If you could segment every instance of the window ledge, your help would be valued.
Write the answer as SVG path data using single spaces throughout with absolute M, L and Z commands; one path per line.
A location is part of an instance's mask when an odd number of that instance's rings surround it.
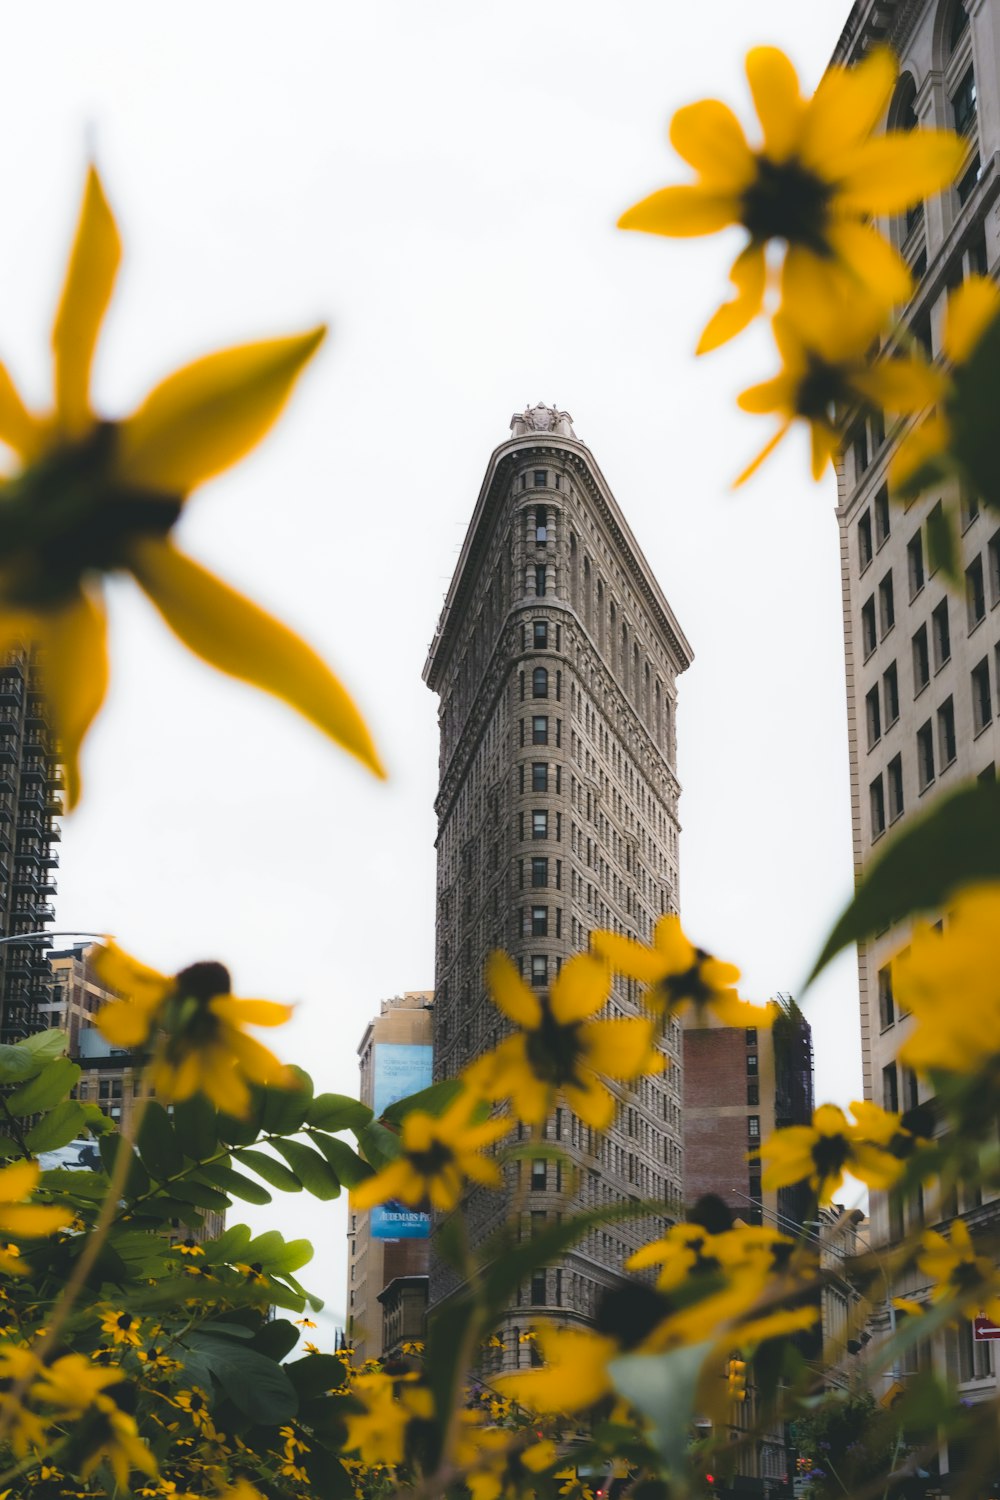
M 957 754 L 951 757 L 949 761 L 942 765 L 940 774 L 944 774 L 948 770 L 957 763 Z
M 934 676 L 936 677 L 945 667 L 949 665 L 952 659 L 950 652 L 949 655 L 942 660 L 934 669 Z
M 981 617 L 974 622 L 970 623 L 968 629 L 967 633 L 968 639 L 972 637 L 978 629 L 982 626 L 986 619 L 986 612 Z
M 915 689 L 914 696 L 914 701 L 922 695 L 922 694 L 929 686 L 930 678 Z
M 909 596 L 909 604 L 913 604 L 919 599 L 920 595 L 924 592 L 925 584 L 922 582 L 917 589 L 911 592 Z
M 985 721 L 979 729 L 975 730 L 973 740 L 975 741 L 991 728 L 993 722 L 992 715 L 989 720 Z
M 929 781 L 919 788 L 918 796 L 922 796 L 935 785 L 935 778 L 932 777 Z

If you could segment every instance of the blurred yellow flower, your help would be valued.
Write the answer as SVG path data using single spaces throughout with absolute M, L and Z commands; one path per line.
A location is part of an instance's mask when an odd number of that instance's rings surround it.
M 428 1201 L 434 1207 L 446 1211 L 457 1205 L 467 1179 L 488 1186 L 500 1186 L 501 1177 L 498 1165 L 481 1151 L 511 1131 L 508 1116 L 476 1122 L 472 1117 L 479 1103 L 478 1095 L 463 1090 L 443 1114 L 437 1117 L 417 1109 L 403 1118 L 401 1155 L 352 1191 L 352 1205 L 365 1210 L 394 1199 L 416 1207 Z
M 357 1450 L 365 1463 L 398 1465 L 404 1458 L 406 1429 L 412 1418 L 429 1419 L 433 1414 L 433 1403 L 430 1391 L 426 1387 L 416 1385 L 417 1375 L 409 1374 L 397 1380 L 381 1372 L 357 1375 L 351 1387 L 351 1396 L 362 1404 L 364 1410 L 346 1414 L 347 1433 L 344 1444 L 345 1451 Z
M 774 1018 L 771 1009 L 752 1005 L 739 999 L 736 987 L 741 973 L 734 965 L 718 960 L 701 948 L 695 947 L 683 933 L 678 915 L 666 914 L 657 921 L 651 947 L 611 931 L 595 931 L 590 935 L 593 951 L 609 963 L 613 970 L 645 984 L 644 1003 L 659 1012 L 677 1016 L 692 1006 L 699 1023 L 703 1024 L 708 1010 L 728 1026 L 769 1026 Z
M 249 1081 L 278 1085 L 291 1083 L 293 1076 L 272 1053 L 243 1030 L 244 1025 L 276 1026 L 290 1019 L 292 1007 L 262 999 L 238 999 L 230 993 L 231 980 L 227 968 L 214 962 L 196 963 L 170 978 L 140 963 L 111 942 L 92 957 L 93 968 L 104 984 L 124 998 L 107 1003 L 96 1015 L 96 1025 L 110 1042 L 129 1049 L 144 1045 L 154 1029 L 163 1032 L 162 1046 L 150 1065 L 148 1084 L 165 1102 L 178 1102 L 200 1091 L 226 1113 L 244 1118 L 250 1107 Z
M 964 1306 L 973 1302 L 977 1310 L 995 1323 L 1000 1317 L 1000 1272 L 990 1256 L 976 1254 L 968 1227 L 964 1221 L 957 1219 L 951 1223 L 948 1237 L 932 1230 L 924 1230 L 921 1241 L 922 1249 L 916 1264 L 932 1281 L 931 1302 L 954 1299 Z
M 37 1161 L 19 1161 L 0 1169 L 0 1234 L 28 1238 L 43 1237 L 69 1226 L 74 1218 L 73 1212 L 56 1205 L 33 1204 L 25 1201 L 37 1187 L 42 1168 Z M 0 1253 L 0 1268 L 10 1273 L 19 1273 L 27 1268 L 19 1264 L 19 1253 L 13 1245 Z
M 121 256 L 120 236 L 97 174 L 91 169 L 52 335 L 55 403 L 50 416 L 29 413 L 5 368 L 0 364 L 0 437 L 24 466 L 0 489 L 0 654 L 20 644 L 35 644 L 66 770 L 68 807 L 80 797 L 79 758 L 82 741 L 105 696 L 108 674 L 102 574 L 129 571 L 185 645 L 212 664 L 285 700 L 379 775 L 383 774 L 367 729 L 348 694 L 311 649 L 283 626 L 175 549 L 168 537 L 191 490 L 246 455 L 276 421 L 300 372 L 322 340 L 325 329 L 238 347 L 197 360 L 161 382 L 132 416 L 118 422 L 103 421 L 90 409 L 90 373 L 98 332 L 111 297 Z
M 735 114 L 719 100 L 704 100 L 677 111 L 670 125 L 670 140 L 679 154 L 699 175 L 696 183 L 662 188 L 626 211 L 618 227 L 671 236 L 697 236 L 741 224 L 750 237 L 730 273 L 736 296 L 717 311 L 700 337 L 698 353 L 713 349 L 742 331 L 763 308 L 767 277 L 766 246 L 776 240 L 787 246 L 782 272 L 782 303 L 792 320 L 808 316 L 816 302 L 843 305 L 861 293 L 887 310 L 907 297 L 912 277 L 900 256 L 867 222 L 871 216 L 897 214 L 951 182 L 962 163 L 966 145 L 950 132 L 916 130 L 871 136 L 889 102 L 898 68 L 889 49 L 875 49 L 857 68 L 829 67 L 812 98 L 804 99 L 790 59 L 773 47 L 756 47 L 747 54 L 746 71 L 762 134 L 760 147 L 751 147 Z
M 490 1099 L 510 1098 L 519 1119 L 529 1124 L 541 1124 L 560 1096 L 585 1124 L 604 1130 L 614 1118 L 615 1100 L 602 1078 L 627 1079 L 664 1070 L 664 1056 L 656 1049 L 654 1023 L 645 1017 L 599 1020 L 591 1019 L 607 1004 L 612 978 L 607 964 L 586 953 L 566 961 L 544 997 L 538 995 L 524 983 L 507 954 L 496 951 L 486 960 L 485 977 L 494 1003 L 519 1029 L 493 1051 L 476 1060 L 463 1075 L 470 1088 Z
M 1000 883 L 967 888 L 956 897 L 946 926 L 940 932 L 924 922 L 915 927 L 908 951 L 893 962 L 893 983 L 900 1005 L 910 1011 L 914 1019 L 913 1028 L 900 1049 L 900 1058 L 906 1064 L 925 1074 L 935 1071 L 974 1074 L 997 1068 L 1000 1058 Z
M 879 1143 L 865 1139 L 857 1125 L 852 1125 L 839 1107 L 828 1103 L 815 1109 L 811 1125 L 792 1126 L 776 1130 L 760 1148 L 759 1155 L 767 1164 L 762 1174 L 762 1183 L 765 1189 L 779 1188 L 806 1180 L 817 1196 L 820 1205 L 828 1203 L 841 1185 L 846 1172 L 878 1189 L 890 1189 L 902 1174 L 903 1162 Z

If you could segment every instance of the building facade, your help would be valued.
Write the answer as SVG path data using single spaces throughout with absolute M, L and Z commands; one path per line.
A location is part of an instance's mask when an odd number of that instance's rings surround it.
M 449 1077 L 499 1042 L 509 1028 L 483 987 L 483 960 L 495 948 L 506 949 L 528 983 L 543 990 L 570 955 L 586 950 L 591 929 L 610 928 L 647 941 L 659 915 L 678 910 L 678 797 L 675 730 L 676 680 L 692 660 L 691 650 L 591 452 L 575 436 L 568 413 L 539 405 L 512 418 L 512 435 L 491 457 L 425 667 L 424 680 L 440 696 L 440 783 L 438 796 L 435 1075 Z M 498 1364 L 509 1369 L 521 1363 L 525 1336 L 540 1319 L 589 1323 L 603 1290 L 615 1284 L 629 1252 L 681 1211 L 683 1172 L 680 1027 L 671 1022 L 660 1040 L 672 1067 L 630 1092 L 623 1088 L 616 1123 L 600 1138 L 564 1109 L 556 1109 L 545 1129 L 568 1163 L 526 1162 L 523 1181 L 509 1168 L 505 1193 L 473 1192 L 463 1208 L 475 1246 L 507 1222 L 516 1201 L 519 1233 L 534 1233 L 566 1208 L 656 1198 L 665 1216 L 654 1225 L 626 1221 L 591 1233 L 563 1263 L 535 1276 L 506 1315 Z M 607 1014 L 636 1014 L 637 986 L 618 980 Z M 445 1274 L 432 1266 L 432 1303 L 448 1293 Z
M 361 1211 L 349 1209 L 346 1337 L 358 1363 L 397 1351 L 404 1341 L 422 1339 L 427 1300 L 429 1249 L 429 1221 L 416 1227 L 425 1231 L 415 1237 L 393 1236 L 390 1215 L 384 1210 Z M 434 991 L 415 991 L 381 1001 L 379 1014 L 368 1024 L 358 1049 L 360 1076 L 359 1099 L 378 1113 L 392 1103 L 420 1090 L 424 1080 L 430 1083 Z
M 51 981 L 47 952 L 51 940 L 43 934 L 55 918 L 52 905 L 58 856 L 53 847 L 60 837 L 57 819 L 62 810 L 60 790 L 63 782 L 55 760 L 55 746 L 44 712 L 44 703 L 29 652 L 15 651 L 0 666 L 0 937 L 9 938 L 24 934 L 24 942 L 0 943 L 0 1043 L 13 1043 L 39 1029 L 41 1012 L 49 1000 Z
M 884 430 L 880 421 L 857 416 L 838 473 L 855 872 L 863 873 L 891 830 L 964 780 L 996 776 L 1000 748 L 1000 528 L 971 495 L 944 484 L 906 506 L 895 501 L 888 487 L 887 468 L 906 423 Z M 888 43 L 899 57 L 900 73 L 887 118 L 892 128 L 953 127 L 967 140 L 966 158 L 956 187 L 883 226 L 918 278 L 915 291 L 901 318 L 932 357 L 940 358 L 947 295 L 971 274 L 997 275 L 1000 258 L 1000 0 L 857 0 L 838 44 L 834 61 L 854 63 L 875 43 Z M 859 976 L 865 1097 L 894 1110 L 921 1103 L 921 1085 L 896 1059 L 909 1024 L 894 998 L 890 959 L 906 942 L 908 928 L 899 924 L 859 946 Z M 876 1247 L 891 1242 L 916 1225 L 946 1222 L 960 1209 L 974 1226 L 1000 1223 L 998 1211 L 971 1188 L 942 1203 L 928 1193 L 904 1204 L 873 1193 L 871 1235 Z M 973 1345 L 968 1327 L 938 1338 L 936 1348 L 915 1348 L 910 1357 L 947 1367 L 971 1400 L 996 1389 L 991 1345 Z M 927 533 L 941 507 L 957 516 L 964 593 L 956 593 L 934 568 Z M 920 1296 L 915 1283 L 895 1287 L 897 1292 Z
M 137 1073 L 134 1054 L 126 1049 L 113 1047 L 101 1034 L 94 1022 L 95 1015 L 103 1005 L 116 997 L 100 981 L 89 963 L 90 943 L 81 943 L 49 953 L 53 984 L 47 1002 L 40 1014 L 40 1021 L 46 1027 L 59 1028 L 67 1033 L 67 1054 L 83 1069 L 73 1095 L 81 1101 L 95 1103 L 121 1130 L 130 1120 L 135 1105 Z

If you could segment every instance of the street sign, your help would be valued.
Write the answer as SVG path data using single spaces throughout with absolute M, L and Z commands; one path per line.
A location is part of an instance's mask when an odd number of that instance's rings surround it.
M 980 1315 L 973 1320 L 973 1335 L 975 1341 L 984 1341 L 1000 1339 L 1000 1327 L 984 1316 Z

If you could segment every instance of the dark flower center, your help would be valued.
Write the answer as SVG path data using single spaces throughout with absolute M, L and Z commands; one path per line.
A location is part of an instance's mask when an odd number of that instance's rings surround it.
M 454 1161 L 454 1151 L 442 1140 L 434 1140 L 427 1149 L 419 1151 L 409 1151 L 405 1154 L 417 1173 L 427 1178 L 439 1175 L 447 1165 Z
M 789 243 L 802 245 L 823 256 L 831 255 L 826 230 L 832 187 L 806 168 L 795 157 L 777 164 L 765 155 L 756 157 L 757 175 L 743 195 L 741 217 L 753 240 L 762 243 L 771 239 L 782 239 Z
M 57 606 L 72 597 L 83 573 L 127 568 L 132 543 L 143 537 L 165 537 L 181 514 L 181 498 L 125 486 L 110 477 L 116 439 L 115 423 L 98 423 L 81 442 L 53 451 L 3 487 L 0 496 L 0 591 L 7 603 L 31 609 Z
M 660 1293 L 640 1283 L 634 1283 L 627 1286 L 609 1290 L 601 1297 L 596 1310 L 595 1325 L 599 1333 L 614 1337 L 625 1350 L 634 1348 L 674 1310 L 672 1303 Z
M 795 404 L 797 414 L 810 421 L 819 421 L 834 426 L 837 406 L 855 398 L 846 383 L 841 367 L 827 363 L 810 353 L 807 357 L 807 369 L 797 386 Z
M 126 1332 L 131 1327 L 133 1320 L 133 1316 L 127 1313 L 123 1313 L 117 1318 L 116 1323 L 119 1328 Z
M 662 997 L 668 1010 L 672 1011 L 688 1000 L 700 1011 L 711 1001 L 715 992 L 702 975 L 702 964 L 712 956 L 700 948 L 695 950 L 695 961 L 686 971 L 673 975 L 669 975 L 658 981 L 654 988 Z
M 830 1176 L 839 1175 L 849 1155 L 850 1147 L 846 1138 L 840 1134 L 831 1136 L 820 1136 L 812 1148 L 811 1154 L 818 1175 L 821 1181 Z
M 584 1050 L 578 1038 L 582 1023 L 561 1024 L 553 1016 L 547 996 L 541 1002 L 542 1016 L 539 1026 L 526 1033 L 526 1055 L 536 1077 L 556 1087 L 581 1083 L 577 1071 L 577 1064 Z

